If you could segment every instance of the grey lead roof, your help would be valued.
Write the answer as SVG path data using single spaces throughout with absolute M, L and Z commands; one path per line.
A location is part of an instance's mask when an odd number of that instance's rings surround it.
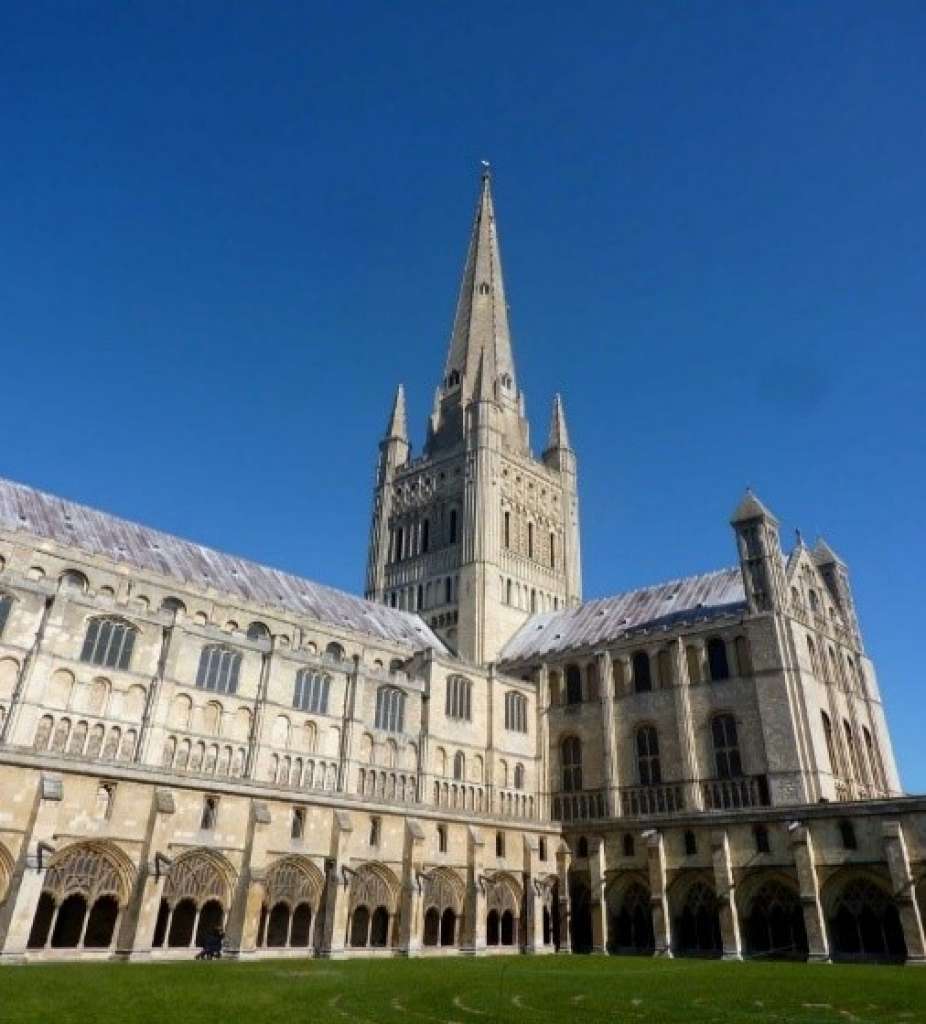
M 446 648 L 419 616 L 380 605 L 336 589 L 194 543 L 40 491 L 27 486 L 0 478 L 0 529 L 24 532 L 143 570 L 165 575 L 195 588 L 211 587 L 235 600 L 269 606 L 339 628 L 346 628 L 415 649 L 427 647 L 446 654 Z
M 504 647 L 499 657 L 500 663 L 509 662 L 612 642 L 629 633 L 644 629 L 670 628 L 682 622 L 737 614 L 747 609 L 740 568 L 729 568 L 666 583 L 584 603 L 576 608 L 533 615 Z

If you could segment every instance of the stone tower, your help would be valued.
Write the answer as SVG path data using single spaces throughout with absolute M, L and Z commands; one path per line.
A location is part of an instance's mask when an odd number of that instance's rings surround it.
M 511 340 L 490 174 L 484 170 L 443 376 L 436 390 L 422 455 L 412 459 L 406 424 L 404 391 L 399 387 L 385 437 L 381 441 L 375 489 L 366 592 L 371 599 L 420 613 L 451 648 L 473 664 L 489 663 L 530 614 L 576 605 L 581 598 L 581 570 L 575 453 L 571 449 L 561 397 L 554 398 L 548 442 L 540 460 L 531 451 L 524 396 L 518 385 Z

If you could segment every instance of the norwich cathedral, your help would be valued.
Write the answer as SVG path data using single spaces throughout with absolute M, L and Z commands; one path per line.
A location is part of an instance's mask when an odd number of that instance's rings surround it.
M 903 794 L 874 667 L 865 650 L 847 565 L 824 540 L 783 549 L 775 516 L 756 494 L 730 495 L 730 563 L 714 571 L 593 600 L 583 600 L 578 471 L 563 400 L 553 397 L 548 433 L 534 443 L 514 359 L 490 174 L 482 177 L 448 348 L 420 452 L 410 448 L 404 392 L 399 388 L 376 453 L 364 598 L 0 479 L 0 963 L 77 959 L 189 959 L 221 932 L 226 955 L 239 958 L 541 954 L 557 953 L 926 961 L 926 799 Z

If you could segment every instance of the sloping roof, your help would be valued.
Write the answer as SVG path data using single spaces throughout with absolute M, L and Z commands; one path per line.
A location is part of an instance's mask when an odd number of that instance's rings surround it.
M 575 608 L 533 615 L 504 647 L 498 659 L 502 662 L 519 660 L 612 642 L 626 634 L 645 628 L 671 627 L 685 621 L 714 618 L 738 613 L 747 609 L 740 568 L 729 568 L 587 602 Z
M 195 588 L 212 587 L 234 601 L 253 602 L 335 627 L 350 629 L 413 649 L 428 647 L 445 654 L 446 648 L 419 616 L 377 604 L 348 593 L 182 539 L 52 495 L 0 478 L 0 530 L 21 531 L 146 571 L 164 575 Z

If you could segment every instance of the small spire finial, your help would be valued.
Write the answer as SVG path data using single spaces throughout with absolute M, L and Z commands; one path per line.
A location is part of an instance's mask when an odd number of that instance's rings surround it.
M 798 546 L 803 546 L 803 541 L 802 534 L 800 528 L 795 528 L 796 542 Z
M 491 163 L 487 160 L 483 159 L 481 162 L 482 169 L 481 176 L 483 181 L 487 180 L 491 178 Z

